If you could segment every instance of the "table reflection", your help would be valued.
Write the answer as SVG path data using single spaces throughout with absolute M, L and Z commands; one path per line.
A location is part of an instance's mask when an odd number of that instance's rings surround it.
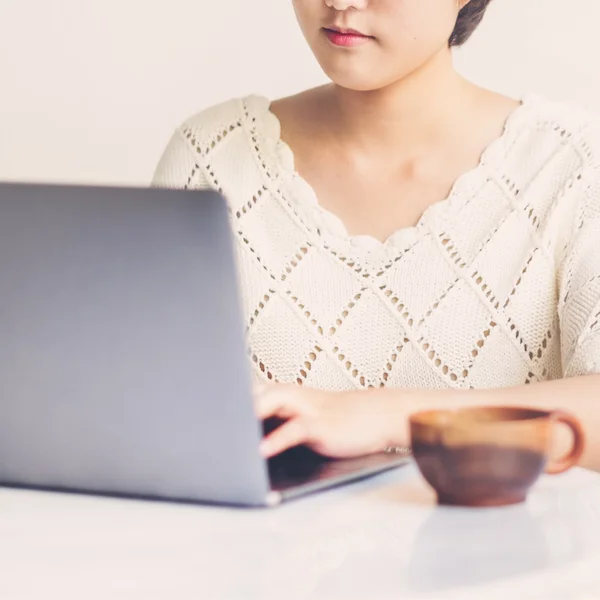
M 419 529 L 411 550 L 408 568 L 408 586 L 414 592 L 428 592 L 468 585 L 475 585 L 527 574 L 547 568 L 555 562 L 555 555 L 551 552 L 546 527 L 552 527 L 552 519 L 534 516 L 526 504 L 497 509 L 473 509 L 453 507 L 438 507 Z M 563 553 L 562 560 L 573 559 L 576 545 L 572 543 L 567 546 L 567 555 Z

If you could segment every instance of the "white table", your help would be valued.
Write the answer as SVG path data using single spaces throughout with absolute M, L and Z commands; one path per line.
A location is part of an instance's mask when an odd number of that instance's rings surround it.
M 524 505 L 497 509 L 436 508 L 433 494 L 412 465 L 285 504 L 274 509 L 243 509 L 158 503 L 74 495 L 0 489 L 0 600 L 222 600 L 363 599 L 438 598 L 527 600 L 531 598 L 577 600 L 600 599 L 600 474 L 577 469 L 556 477 L 543 476 Z

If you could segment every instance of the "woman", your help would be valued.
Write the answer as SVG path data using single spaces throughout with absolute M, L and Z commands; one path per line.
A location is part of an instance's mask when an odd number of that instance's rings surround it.
M 229 202 L 236 239 L 249 345 L 257 383 L 256 412 L 263 418 L 274 416 L 287 421 L 264 440 L 263 453 L 269 457 L 302 442 L 329 456 L 344 457 L 409 445 L 407 415 L 426 408 L 503 404 L 566 408 L 582 419 L 589 443 L 582 465 L 600 468 L 600 262 L 600 120 L 594 115 L 528 94 L 516 100 L 485 90 L 462 78 L 452 66 L 452 47 L 462 45 L 481 21 L 489 0 L 292 0 L 304 37 L 332 83 L 272 102 L 258 95 L 236 99 L 198 113 L 177 129 L 155 173 L 154 185 L 175 188 L 211 188 L 221 191 Z

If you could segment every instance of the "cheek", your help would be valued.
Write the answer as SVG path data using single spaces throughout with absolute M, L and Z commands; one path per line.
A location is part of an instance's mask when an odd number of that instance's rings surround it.
M 322 18 L 326 8 L 323 0 L 292 0 L 292 4 L 297 18 L 301 26 L 313 26 Z
M 456 0 L 379 0 L 381 10 L 387 14 L 387 18 L 381 20 L 381 46 L 394 48 L 401 47 L 430 47 L 440 46 L 448 40 L 454 28 L 458 12 L 458 5 Z

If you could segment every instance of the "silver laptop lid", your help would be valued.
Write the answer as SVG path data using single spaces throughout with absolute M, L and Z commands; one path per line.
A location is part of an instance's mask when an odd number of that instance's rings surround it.
M 0 184 L 0 481 L 5 483 L 157 497 L 261 505 L 269 488 L 266 467 L 257 450 L 263 429 L 254 414 L 236 276 L 235 261 L 226 205 L 222 197 L 212 192 L 22 184 Z

